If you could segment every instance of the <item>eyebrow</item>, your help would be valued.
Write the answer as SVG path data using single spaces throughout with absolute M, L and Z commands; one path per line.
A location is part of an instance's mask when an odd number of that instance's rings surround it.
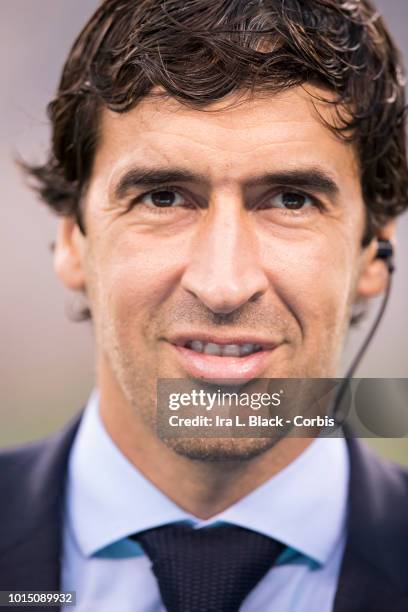
M 134 168 L 127 172 L 120 180 L 115 189 L 115 196 L 118 200 L 124 198 L 131 189 L 137 187 L 157 187 L 171 183 L 190 182 L 206 182 L 206 176 L 176 168 L 174 169 L 152 169 Z
M 314 166 L 306 168 L 285 170 L 267 173 L 243 182 L 246 187 L 277 185 L 302 189 L 310 189 L 334 197 L 339 194 L 339 187 L 333 177 L 326 171 L 319 167 Z M 119 200 L 125 197 L 129 190 L 137 187 L 142 188 L 157 187 L 174 183 L 198 182 L 207 183 L 209 178 L 202 174 L 192 172 L 179 168 L 168 169 L 152 168 L 133 168 L 123 175 L 115 189 L 115 197 Z
M 249 180 L 245 183 L 248 187 L 268 185 L 277 185 L 302 189 L 309 189 L 332 196 L 337 196 L 340 190 L 338 185 L 333 177 L 323 169 L 316 167 L 312 167 L 305 169 L 290 169 L 282 171 L 272 172 Z

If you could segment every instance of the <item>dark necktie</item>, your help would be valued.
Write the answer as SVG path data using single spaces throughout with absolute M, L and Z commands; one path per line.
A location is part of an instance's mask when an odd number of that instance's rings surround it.
M 219 526 L 195 529 L 189 525 L 174 523 L 135 534 L 132 538 L 140 543 L 152 563 L 152 568 L 158 582 L 163 603 L 169 612 L 236 612 L 245 598 L 267 572 L 272 567 L 283 547 L 279 542 L 255 532 L 233 525 L 227 524 Z

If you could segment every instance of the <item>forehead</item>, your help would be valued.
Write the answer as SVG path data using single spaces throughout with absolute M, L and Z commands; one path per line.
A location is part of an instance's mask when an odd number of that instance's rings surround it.
M 171 98 L 148 96 L 128 112 L 121 114 L 103 109 L 101 117 L 99 146 L 95 157 L 94 174 L 102 173 L 111 180 L 133 165 L 181 166 L 206 176 L 213 182 L 244 181 L 266 169 L 276 166 L 290 168 L 305 164 L 325 168 L 338 180 L 347 177 L 358 181 L 358 166 L 354 148 L 337 137 L 322 120 L 334 124 L 335 114 L 333 105 L 319 101 L 314 94 L 323 94 L 327 99 L 327 91 L 323 92 L 311 88 L 307 91 L 299 87 L 281 93 L 240 98 L 231 96 L 202 110 L 188 107 Z

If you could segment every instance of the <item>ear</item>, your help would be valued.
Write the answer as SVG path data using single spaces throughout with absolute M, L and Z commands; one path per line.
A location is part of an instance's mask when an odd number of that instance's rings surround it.
M 59 223 L 55 245 L 54 254 L 54 268 L 57 275 L 64 285 L 68 288 L 74 290 L 85 290 L 84 256 L 86 239 L 79 229 L 74 217 L 62 217 Z
M 363 251 L 361 268 L 356 290 L 358 298 L 372 298 L 380 295 L 385 291 L 388 281 L 389 274 L 386 263 L 382 260 L 377 258 L 378 240 L 389 240 L 393 245 L 395 253 L 395 237 L 396 221 L 394 219 L 389 221 L 378 231 L 377 235 Z

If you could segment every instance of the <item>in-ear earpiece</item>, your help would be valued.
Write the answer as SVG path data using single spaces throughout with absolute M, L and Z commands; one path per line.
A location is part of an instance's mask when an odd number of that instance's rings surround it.
M 378 243 L 376 258 L 384 260 L 387 266 L 389 272 L 392 273 L 395 269 L 393 261 L 393 257 L 394 251 L 392 243 L 388 240 L 380 240 L 379 238 Z

